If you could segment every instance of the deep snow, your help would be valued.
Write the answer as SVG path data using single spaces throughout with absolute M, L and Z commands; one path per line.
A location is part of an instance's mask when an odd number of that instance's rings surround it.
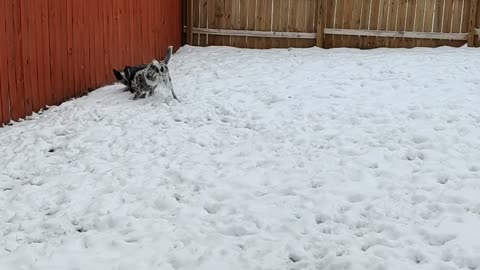
M 480 50 L 464 48 L 369 50 L 336 49 L 248 50 L 216 47 L 208 48 L 183 47 L 173 58 L 170 69 L 181 104 L 174 101 L 166 90 L 147 100 L 135 101 L 118 86 L 105 87 L 87 96 L 50 109 L 34 119 L 0 129 L 0 269 L 162 270 L 259 269 L 366 269 L 373 270 L 436 269 L 480 269 Z

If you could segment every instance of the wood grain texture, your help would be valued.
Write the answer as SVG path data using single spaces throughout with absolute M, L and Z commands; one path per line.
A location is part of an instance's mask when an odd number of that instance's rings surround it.
M 9 73 L 11 72 L 8 67 L 8 55 L 3 52 L 8 52 L 8 37 L 5 32 L 4 38 L 0 39 L 0 126 L 4 124 L 8 124 L 11 120 L 10 109 L 9 84 Z M 6 7 L 6 1 L 0 1 L 0 29 L 6 29 L 7 16 L 6 12 L 10 11 L 8 7 Z
M 454 33 L 464 33 L 470 29 L 467 20 L 471 0 L 202 0 L 208 1 L 207 10 L 199 10 L 199 14 L 194 16 L 195 20 L 205 18 L 215 20 L 215 23 L 208 23 L 207 27 L 198 27 L 196 33 L 200 36 L 211 36 L 210 40 L 200 45 L 204 46 L 220 44 L 214 40 L 221 40 L 220 45 L 229 45 L 238 47 L 265 48 L 308 47 L 318 44 L 327 48 L 338 47 L 368 48 L 387 47 L 393 47 L 438 46 L 442 45 L 461 46 L 461 40 L 445 40 L 442 35 L 430 35 L 430 39 L 424 39 L 421 32 Z M 342 35 L 342 31 L 326 34 L 322 32 L 324 28 L 352 30 L 366 30 L 420 32 L 420 35 L 395 35 L 363 36 Z M 314 44 L 311 39 L 298 39 L 298 36 L 306 36 L 311 33 L 316 33 L 317 39 Z M 198 29 L 208 28 L 216 30 L 198 34 Z M 229 37 L 223 30 L 236 30 L 234 35 Z M 286 32 L 299 33 L 293 37 L 285 34 Z M 245 36 L 238 35 L 242 30 L 255 32 L 246 32 Z M 261 36 L 261 32 L 265 32 L 265 36 Z

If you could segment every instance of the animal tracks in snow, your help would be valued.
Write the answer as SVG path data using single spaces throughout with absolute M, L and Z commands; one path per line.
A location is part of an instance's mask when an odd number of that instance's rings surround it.
M 480 53 L 470 49 L 355 50 L 339 49 L 244 50 L 224 47 L 197 48 L 183 47 L 172 59 L 170 72 L 182 104 L 167 100 L 160 94 L 135 103 L 115 85 L 97 90 L 85 97 L 54 107 L 40 115 L 0 130 L 0 269 L 16 269 L 258 269 L 377 269 L 480 269 L 480 263 L 480 181 L 480 113 L 477 75 L 480 71 Z

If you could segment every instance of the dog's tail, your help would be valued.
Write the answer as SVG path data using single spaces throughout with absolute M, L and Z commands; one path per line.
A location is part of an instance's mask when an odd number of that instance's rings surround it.
M 168 65 L 169 62 L 173 53 L 173 46 L 169 46 L 167 49 L 167 52 L 165 57 L 163 61 L 164 61 L 164 63 Z

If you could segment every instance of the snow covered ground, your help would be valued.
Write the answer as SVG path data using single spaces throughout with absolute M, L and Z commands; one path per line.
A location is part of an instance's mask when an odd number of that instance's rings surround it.
M 135 101 L 117 86 L 105 87 L 87 96 L 51 109 L 34 119 L 0 129 L 0 270 L 27 269 L 130 270 L 153 269 L 172 270 L 363 269 L 376 270 L 433 269 L 480 269 L 480 50 L 464 48 L 393 50 L 384 49 L 365 51 L 346 49 L 243 50 L 230 48 L 204 48 L 184 47 L 172 59 L 171 72 L 181 104 L 172 100 L 167 90 L 145 100 Z

